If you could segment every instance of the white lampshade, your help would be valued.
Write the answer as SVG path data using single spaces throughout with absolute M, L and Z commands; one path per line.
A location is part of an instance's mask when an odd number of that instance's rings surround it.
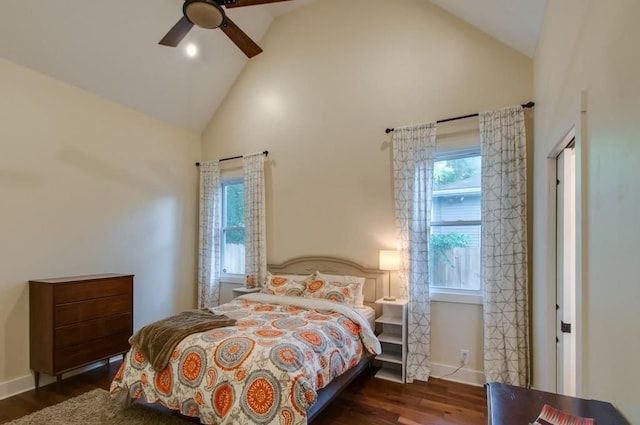
M 400 261 L 400 255 L 399 251 L 393 250 L 379 250 L 379 270 L 388 270 L 390 271 L 399 269 Z

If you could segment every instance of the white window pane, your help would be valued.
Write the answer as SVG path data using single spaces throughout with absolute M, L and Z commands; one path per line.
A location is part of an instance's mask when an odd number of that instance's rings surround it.
M 431 220 L 436 224 L 431 226 L 430 259 L 431 287 L 445 289 L 479 291 L 482 287 L 480 277 L 480 242 L 481 226 L 468 224 L 451 225 L 460 221 L 481 221 L 481 157 L 477 149 L 471 152 L 467 151 L 452 151 L 439 154 L 434 166 L 434 177 Z
M 224 198 L 223 227 L 244 227 L 244 186 L 242 182 L 225 183 L 223 196 Z
M 227 180 L 223 185 L 222 237 L 220 254 L 221 258 L 221 270 L 223 274 L 245 274 L 245 263 L 244 196 L 244 185 L 242 180 Z
M 464 290 L 481 290 L 480 270 L 480 240 L 481 228 L 477 225 L 469 225 L 467 226 L 432 226 L 430 238 L 430 264 L 431 286 L 437 288 Z
M 244 229 L 235 229 L 231 230 L 223 230 L 223 241 L 221 249 L 222 259 L 222 272 L 228 274 L 244 274 L 245 268 L 245 234 Z
M 476 155 L 462 158 L 440 160 L 435 162 L 434 171 L 434 179 L 432 207 L 432 221 L 480 220 L 481 184 L 481 157 Z

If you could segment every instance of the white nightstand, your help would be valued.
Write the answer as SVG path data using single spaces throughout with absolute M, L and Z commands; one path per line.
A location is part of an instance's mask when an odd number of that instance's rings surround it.
M 239 286 L 241 287 L 233 288 L 232 290 L 233 298 L 234 298 L 238 296 L 250 293 L 258 292 L 262 289 L 257 287 L 255 288 L 248 288 L 244 286 Z
M 382 362 L 382 368 L 376 373 L 375 377 L 405 384 L 405 375 L 407 351 L 407 308 L 408 300 L 402 299 L 397 299 L 393 301 L 385 300 L 381 298 L 374 303 L 382 305 L 382 315 L 374 321 L 382 326 L 382 332 L 377 336 L 382 346 L 382 353 L 375 358 Z

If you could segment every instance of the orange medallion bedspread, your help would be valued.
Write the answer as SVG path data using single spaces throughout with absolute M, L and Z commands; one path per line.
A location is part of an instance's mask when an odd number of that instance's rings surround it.
M 326 300 L 256 294 L 250 294 L 210 310 L 237 320 L 237 325 L 191 335 L 183 339 L 176 347 L 166 368 L 156 372 L 139 350 L 132 346 L 111 386 L 111 395 L 126 404 L 132 399 L 143 398 L 148 402 L 158 402 L 185 415 L 199 417 L 202 424 L 305 424 L 307 410 L 315 403 L 318 390 L 359 362 L 365 353 L 379 354 L 380 346 L 367 321 L 349 307 Z

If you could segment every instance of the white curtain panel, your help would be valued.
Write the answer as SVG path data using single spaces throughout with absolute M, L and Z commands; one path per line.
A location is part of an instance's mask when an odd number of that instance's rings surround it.
M 198 262 L 198 304 L 200 308 L 215 306 L 219 305 L 220 279 L 220 243 L 221 215 L 221 201 L 222 195 L 221 190 L 219 160 L 200 163 L 199 171 L 199 239 Z
M 427 381 L 430 373 L 430 313 L 428 257 L 432 184 L 435 153 L 436 123 L 432 123 L 395 129 L 393 140 L 393 164 L 396 226 L 398 234 L 398 249 L 401 257 L 399 275 L 401 297 L 408 299 L 408 347 L 406 371 L 406 379 L 409 383 L 415 380 Z
M 516 106 L 479 114 L 482 162 L 482 215 L 481 260 L 484 284 L 484 366 L 487 383 L 494 381 L 522 386 L 529 385 L 530 370 L 528 328 L 527 236 L 526 169 L 526 138 L 523 108 Z
M 266 247 L 265 193 L 264 172 L 264 153 L 258 153 L 243 156 L 244 185 L 245 237 L 245 271 L 247 275 L 252 277 L 257 285 L 262 285 L 266 277 L 267 270 Z

